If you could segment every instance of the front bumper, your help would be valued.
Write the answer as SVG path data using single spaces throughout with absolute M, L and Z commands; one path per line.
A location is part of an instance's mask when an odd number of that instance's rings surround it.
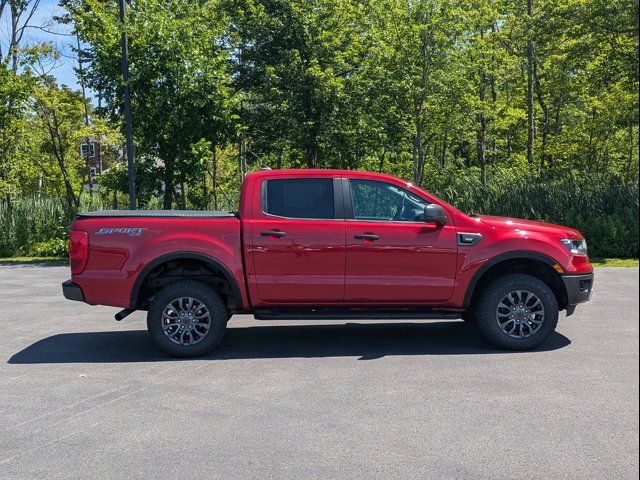
M 84 295 L 82 291 L 81 287 L 74 283 L 70 279 L 62 283 L 62 288 L 63 294 L 66 299 L 77 301 L 85 302 Z
M 586 302 L 590 300 L 593 292 L 594 274 L 590 273 L 591 274 L 569 275 L 563 275 L 562 277 L 567 295 L 567 316 L 573 314 L 577 305 Z

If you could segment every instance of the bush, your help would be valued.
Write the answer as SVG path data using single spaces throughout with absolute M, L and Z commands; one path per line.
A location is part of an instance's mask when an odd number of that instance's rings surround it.
M 31 245 L 25 253 L 26 256 L 41 257 L 68 257 L 69 252 L 68 247 L 68 240 L 64 239 L 52 239 Z

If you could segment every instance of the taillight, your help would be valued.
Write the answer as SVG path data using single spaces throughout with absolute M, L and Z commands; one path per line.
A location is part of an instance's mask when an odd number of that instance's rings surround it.
M 80 274 L 85 268 L 88 258 L 88 235 L 86 231 L 71 230 L 69 238 L 69 250 L 71 273 L 75 275 Z

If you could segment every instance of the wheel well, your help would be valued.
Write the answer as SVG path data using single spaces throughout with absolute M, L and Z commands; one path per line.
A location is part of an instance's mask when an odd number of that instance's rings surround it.
M 210 286 L 221 295 L 229 310 L 241 309 L 241 300 L 236 286 L 228 273 L 221 267 L 200 258 L 172 258 L 151 267 L 150 271 L 141 273 L 141 278 L 137 280 L 132 293 L 131 303 L 134 308 L 141 309 L 148 309 L 150 303 L 156 293 L 166 286 L 176 281 L 187 279 L 199 281 Z
M 528 258 L 514 258 L 502 261 L 492 266 L 486 271 L 481 276 L 475 283 L 475 285 L 469 304 L 468 302 L 469 309 L 474 310 L 478 300 L 484 290 L 490 283 L 494 279 L 505 274 L 514 273 L 523 273 L 537 278 L 549 286 L 555 295 L 561 310 L 567 307 L 567 293 L 563 282 L 558 272 L 550 265 L 540 260 Z

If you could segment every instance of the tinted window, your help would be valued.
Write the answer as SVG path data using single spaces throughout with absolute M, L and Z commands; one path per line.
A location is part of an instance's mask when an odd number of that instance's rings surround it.
M 267 181 L 265 205 L 263 205 L 265 213 L 284 217 L 301 218 L 334 219 L 334 204 L 333 179 L 313 179 L 280 179 Z
M 381 221 L 419 221 L 428 202 L 404 189 L 395 185 L 382 182 L 350 179 L 352 200 L 355 219 Z

